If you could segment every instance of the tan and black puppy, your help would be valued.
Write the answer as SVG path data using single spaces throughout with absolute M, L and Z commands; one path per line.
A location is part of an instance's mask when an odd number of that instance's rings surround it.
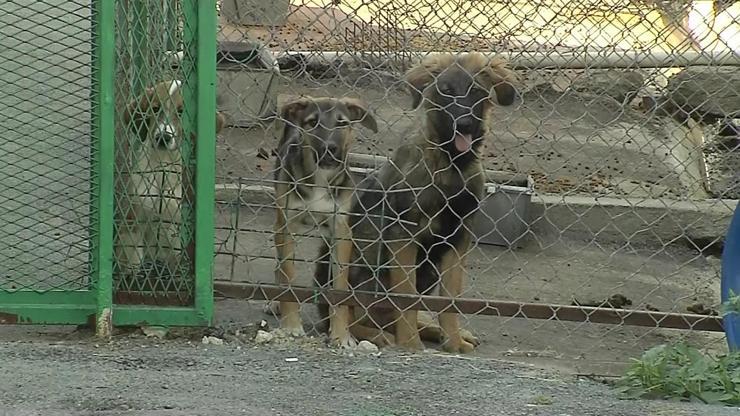
M 291 284 L 295 276 L 293 259 L 294 249 L 294 235 L 318 228 L 328 248 L 331 244 L 335 249 L 334 271 L 339 278 L 335 280 L 335 289 L 347 289 L 346 267 L 339 269 L 338 264 L 347 265 L 351 246 L 351 235 L 347 221 L 347 214 L 354 187 L 347 165 L 347 156 L 354 137 L 353 126 L 358 123 L 377 133 L 377 122 L 361 100 L 349 98 L 304 97 L 284 104 L 279 112 L 284 125 L 282 135 L 279 141 L 275 171 L 275 182 L 277 217 L 274 230 L 278 261 L 275 280 L 280 284 Z M 280 302 L 277 306 L 272 302 L 270 309 L 281 317 L 281 329 L 289 335 L 300 336 L 304 334 L 298 302 Z M 330 341 L 335 345 L 346 347 L 352 346 L 355 340 L 349 335 L 347 306 L 334 309 L 330 319 Z
M 132 160 L 127 172 L 120 172 L 126 197 L 118 197 L 119 211 L 123 217 L 117 231 L 118 243 L 116 248 L 118 265 L 122 272 L 130 276 L 140 273 L 143 261 L 160 262 L 172 272 L 176 271 L 182 254 L 179 225 L 181 221 L 181 208 L 183 193 L 183 174 L 181 148 L 183 133 L 181 119 L 183 110 L 182 83 L 179 79 L 159 83 L 149 88 L 129 104 L 123 115 L 123 121 L 128 132 L 140 139 L 142 143 L 126 153 Z M 216 133 L 220 131 L 225 123 L 223 115 L 216 112 Z
M 464 282 L 464 260 L 471 246 L 473 220 L 484 194 L 485 179 L 479 151 L 487 132 L 486 119 L 494 104 L 511 105 L 515 98 L 515 76 L 503 60 L 487 58 L 481 54 L 471 53 L 461 55 L 445 54 L 427 58 L 406 73 L 405 78 L 410 87 L 414 107 L 422 111 L 418 133 L 396 151 L 387 164 L 356 186 L 359 197 L 353 201 L 349 221 L 355 245 L 351 258 L 349 283 L 356 290 L 385 291 L 409 294 L 429 294 L 436 289 L 444 297 L 457 297 L 462 294 Z M 428 318 L 420 320 L 417 311 L 409 310 L 399 313 L 387 310 L 371 309 L 360 314 L 360 307 L 350 309 L 354 324 L 350 328 L 355 337 L 372 341 L 379 345 L 394 343 L 411 350 L 424 348 L 420 337 L 432 340 L 443 338 L 443 349 L 450 352 L 471 352 L 479 341 L 471 334 L 459 328 L 459 313 L 450 311 L 439 314 L 439 326 L 431 325 Z M 334 276 L 322 261 L 317 268 L 315 279 L 318 285 L 325 286 Z

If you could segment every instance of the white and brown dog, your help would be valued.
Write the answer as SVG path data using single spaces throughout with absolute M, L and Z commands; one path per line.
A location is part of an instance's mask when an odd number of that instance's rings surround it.
M 167 267 L 171 273 L 178 269 L 182 251 L 180 235 L 181 207 L 183 196 L 183 171 L 181 149 L 183 134 L 181 123 L 184 104 L 181 92 L 182 80 L 164 81 L 150 87 L 128 105 L 122 117 L 127 131 L 142 141 L 128 151 L 125 164 L 128 171 L 122 180 L 123 196 L 118 198 L 119 212 L 123 217 L 117 230 L 118 240 L 116 253 L 119 270 L 129 276 L 140 274 L 143 262 L 150 261 Z M 216 112 L 216 133 L 224 126 L 224 116 Z

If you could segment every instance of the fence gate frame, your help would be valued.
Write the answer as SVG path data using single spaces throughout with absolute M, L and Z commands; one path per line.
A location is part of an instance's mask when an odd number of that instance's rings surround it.
M 113 285 L 115 202 L 114 178 L 115 168 L 116 118 L 119 113 L 115 103 L 116 79 L 116 10 L 121 1 L 145 11 L 147 0 L 90 0 L 91 14 L 91 53 L 90 140 L 89 283 L 85 290 L 37 289 L 0 290 L 0 324 L 94 324 L 98 335 L 106 337 L 111 335 L 112 326 L 141 325 L 190 326 L 207 326 L 212 323 L 214 306 L 213 285 L 215 153 L 216 69 L 216 52 L 217 16 L 216 0 L 181 0 L 183 24 L 183 73 L 187 75 L 183 81 L 184 107 L 191 109 L 183 121 L 184 137 L 199 137 L 188 142 L 190 149 L 182 149 L 191 162 L 188 171 L 195 190 L 192 206 L 183 206 L 183 210 L 189 217 L 194 250 L 193 262 L 194 298 L 192 306 L 180 307 L 149 305 L 124 305 L 115 303 Z

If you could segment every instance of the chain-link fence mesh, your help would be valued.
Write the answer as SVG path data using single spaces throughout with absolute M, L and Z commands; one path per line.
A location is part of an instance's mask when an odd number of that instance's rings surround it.
M 183 47 L 183 34 L 187 31 L 181 2 L 168 0 L 156 1 L 117 1 L 116 29 L 117 53 L 116 124 L 117 128 L 115 173 L 116 181 L 115 273 L 114 302 L 121 304 L 148 304 L 193 306 L 194 296 L 193 258 L 194 251 L 192 206 L 193 202 L 193 142 L 184 134 L 187 117 L 194 118 L 196 109 L 187 106 L 184 94 L 187 79 L 193 80 L 193 67 L 186 68 L 180 63 L 194 60 Z
M 737 195 L 737 124 L 740 108 L 738 61 L 737 4 L 715 5 L 710 12 L 702 2 L 556 1 L 399 1 L 273 2 L 269 7 L 254 1 L 240 0 L 220 3 L 219 103 L 231 125 L 219 140 L 217 168 L 217 239 L 216 280 L 272 284 L 278 264 L 275 243 L 276 189 L 293 189 L 298 200 L 316 208 L 315 194 L 291 183 L 318 183 L 304 165 L 321 157 L 291 158 L 286 167 L 304 175 L 284 176 L 278 172 L 284 124 L 299 126 L 294 138 L 305 147 L 318 136 L 310 122 L 331 130 L 337 118 L 347 117 L 347 107 L 339 104 L 316 118 L 286 120 L 285 104 L 301 96 L 359 98 L 378 123 L 378 133 L 358 126 L 347 158 L 355 189 L 361 179 L 421 133 L 426 115 L 412 109 L 408 84 L 402 76 L 423 57 L 444 52 L 476 51 L 502 54 L 516 68 L 518 99 L 512 106 L 495 105 L 487 122 L 490 132 L 478 152 L 487 175 L 477 220 L 463 223 L 473 238 L 465 260 L 462 297 L 554 305 L 587 305 L 684 314 L 714 314 L 719 299 L 718 248 Z M 483 341 L 482 351 L 619 361 L 626 354 L 675 336 L 696 336 L 706 345 L 722 346 L 707 334 L 630 327 L 547 320 L 501 318 L 471 315 L 462 321 Z M 291 289 L 261 290 L 271 297 L 290 292 L 309 301 L 322 231 L 318 228 L 294 234 L 295 250 L 288 252 L 296 267 Z M 302 307 L 304 328 L 313 329 L 321 324 L 314 307 Z M 430 164 L 427 153 L 412 162 Z M 418 244 L 422 232 L 405 236 Z M 266 316 L 255 306 L 255 319 Z M 432 80 L 430 88 L 446 89 Z M 387 295 L 381 290 L 374 299 L 381 300 Z M 451 205 L 434 205 L 441 212 Z
M 3 3 L 0 18 L 2 45 L 0 49 L 0 63 L 3 69 L 0 75 L 0 106 L 2 133 L 0 144 L 0 177 L 0 292 L 31 290 L 41 292 L 56 290 L 83 290 L 89 287 L 88 244 L 90 173 L 90 31 L 91 27 L 89 5 L 87 1 L 41 1 L 35 2 L 11 1 Z

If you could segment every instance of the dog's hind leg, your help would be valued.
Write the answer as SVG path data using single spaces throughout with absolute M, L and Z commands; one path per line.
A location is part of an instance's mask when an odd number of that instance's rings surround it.
M 290 284 L 294 281 L 295 271 L 293 260 L 294 250 L 294 242 L 289 230 L 283 209 L 277 208 L 277 219 L 275 227 L 275 243 L 277 251 L 278 266 L 275 274 L 277 284 Z M 281 330 L 291 336 L 301 336 L 305 335 L 300 315 L 300 304 L 296 302 L 282 301 L 279 305 L 279 309 L 281 321 Z
M 462 293 L 464 273 L 464 268 L 463 263 L 465 254 L 462 251 L 467 249 L 469 245 L 467 241 L 458 247 L 450 248 L 442 258 L 440 266 L 442 273 L 440 292 L 440 296 L 455 298 L 459 297 Z M 475 347 L 472 343 L 463 339 L 459 324 L 459 313 L 455 312 L 444 312 L 439 314 L 439 321 L 443 332 L 444 340 L 442 347 L 446 352 L 461 353 L 465 353 L 472 352 Z
M 417 249 L 413 241 L 406 240 L 398 242 L 388 243 L 392 257 L 393 267 L 389 273 L 392 292 L 407 294 L 417 294 L 416 283 L 416 274 L 415 270 Z M 423 350 L 424 346 L 420 338 L 418 328 L 418 311 L 410 309 L 399 313 L 396 311 L 395 331 L 396 343 L 403 348 L 409 350 Z

